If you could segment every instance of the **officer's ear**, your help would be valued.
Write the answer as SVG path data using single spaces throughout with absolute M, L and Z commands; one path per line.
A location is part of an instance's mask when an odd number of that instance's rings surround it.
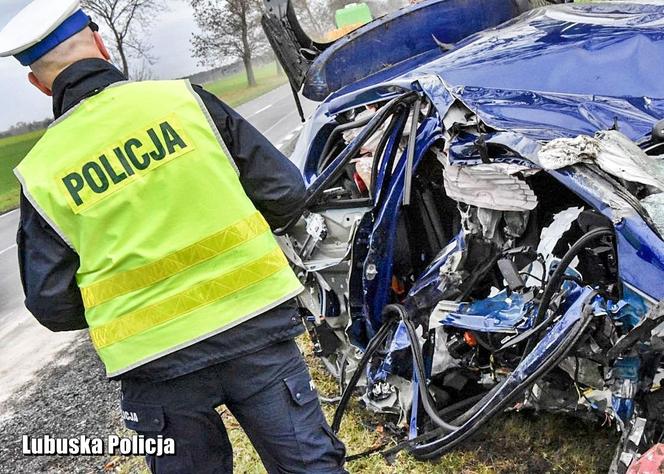
M 96 32 L 93 32 L 96 45 L 99 51 L 102 55 L 107 61 L 111 59 L 111 56 L 106 46 L 105 45 L 103 40 L 99 32 L 95 31 Z
M 31 71 L 28 75 L 29 82 L 43 93 L 48 96 L 52 96 L 52 92 L 51 89 L 50 89 L 40 82 L 36 75 L 32 72 Z

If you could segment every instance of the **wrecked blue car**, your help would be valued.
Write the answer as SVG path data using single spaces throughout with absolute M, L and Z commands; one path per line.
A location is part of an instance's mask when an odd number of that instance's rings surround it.
M 314 42 L 304 33 L 289 1 L 268 0 L 263 25 L 295 91 L 321 103 L 306 124 L 292 156 L 309 185 L 305 216 L 281 230 L 283 247 L 307 289 L 298 300 L 316 352 L 340 384 L 339 406 L 332 426 L 337 431 L 350 397 L 359 396 L 367 409 L 393 417 L 404 431 L 404 442 L 382 453 L 387 456 L 405 448 L 419 459 L 432 459 L 454 448 L 504 410 L 528 408 L 570 413 L 604 422 L 608 418 L 620 428 L 623 437 L 610 470 L 622 473 L 664 435 L 664 393 L 662 389 L 664 342 L 664 79 L 664 5 L 657 1 L 576 3 L 543 6 L 515 0 L 431 0 L 411 5 L 373 21 L 333 43 Z

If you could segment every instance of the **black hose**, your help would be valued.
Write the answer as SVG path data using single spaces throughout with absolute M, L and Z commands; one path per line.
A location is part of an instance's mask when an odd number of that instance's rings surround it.
M 346 456 L 345 461 L 348 463 L 367 457 L 371 455 L 382 451 L 387 445 L 387 443 L 369 449 L 363 452 L 352 455 Z
M 554 295 L 559 291 L 560 287 L 563 282 L 563 278 L 568 267 L 577 256 L 585 247 L 587 243 L 599 237 L 606 235 L 613 235 L 613 229 L 606 227 L 594 229 L 581 236 L 578 240 L 567 252 L 561 260 L 546 286 L 534 323 L 538 325 L 543 319 Z
M 386 450 L 381 453 L 384 457 L 388 458 L 407 448 L 411 448 L 418 443 L 430 441 L 448 432 L 440 428 L 436 428 L 416 437 L 402 442 Z M 488 393 L 481 393 L 455 403 L 446 407 L 438 412 L 439 416 L 443 416 L 465 408 L 471 405 L 477 405 Z
M 475 331 L 471 331 L 472 334 L 476 340 L 479 346 L 480 346 L 489 352 L 493 354 L 493 353 L 497 352 L 497 348 L 492 346 L 488 341 L 484 340 L 484 338 L 480 333 Z
M 564 282 L 565 272 L 574 259 L 585 247 L 589 242 L 599 237 L 607 235 L 614 235 L 613 229 L 606 227 L 600 227 L 592 230 L 581 236 L 573 246 L 568 250 L 559 263 L 546 286 L 533 323 L 535 327 L 528 331 L 528 342 L 524 351 L 523 359 L 531 347 L 535 338 L 534 337 L 549 325 L 555 317 L 555 312 L 550 315 L 545 319 L 546 313 L 553 297 L 557 293 Z
M 467 299 L 470 295 L 474 289 L 477 282 L 489 272 L 502 256 L 502 252 L 498 252 L 489 259 L 486 263 L 477 265 L 470 280 L 462 294 L 456 299 L 457 302 L 461 302 Z
M 464 440 L 478 430 L 500 410 L 504 408 L 531 384 L 554 368 L 568 353 L 574 346 L 592 319 L 592 311 L 584 310 L 584 315 L 575 326 L 566 342 L 559 345 L 554 354 L 508 394 L 485 413 L 465 432 L 455 439 L 447 440 L 448 435 L 422 445 L 413 445 L 413 440 L 390 450 L 383 455 L 395 454 L 400 448 L 408 446 L 411 453 L 419 460 L 428 460 L 438 457 Z M 384 310 L 384 315 L 397 314 L 405 325 L 410 340 L 412 353 L 419 382 L 419 391 L 425 411 L 432 421 L 440 427 L 435 432 L 442 434 L 455 432 L 460 428 L 443 420 L 435 409 L 433 400 L 426 383 L 427 378 L 416 329 L 404 307 L 400 305 L 387 305 Z M 586 233 L 571 247 L 560 262 L 546 286 L 536 320 L 544 316 L 553 296 L 563 282 L 566 269 L 589 241 L 604 235 L 613 235 L 613 230 L 609 228 L 599 228 Z M 332 428 L 337 432 L 351 392 L 373 353 L 384 340 L 389 332 L 385 327 L 391 327 L 397 319 L 390 319 L 381 329 L 372 340 L 342 399 L 343 405 L 338 408 Z M 500 389 L 504 382 L 497 385 L 467 412 L 454 421 L 464 423 L 481 410 Z M 552 315 L 536 327 L 543 328 L 553 320 Z M 531 338 L 524 354 L 530 353 Z M 586 301 L 590 301 L 598 292 L 593 292 Z M 433 433 L 428 433 L 422 436 L 428 438 Z M 481 269 L 488 268 L 488 264 Z
M 442 429 L 451 432 L 459 428 L 448 423 L 440 417 L 435 407 L 435 403 L 428 389 L 426 373 L 424 369 L 424 362 L 415 327 L 404 307 L 396 304 L 385 306 L 383 316 L 388 319 L 370 342 L 351 379 L 343 394 L 333 419 L 332 429 L 336 434 L 340 427 L 343 416 L 356 385 L 374 353 L 381 345 L 389 334 L 389 332 L 399 319 L 403 322 L 407 330 L 419 382 L 419 391 L 425 411 L 432 421 Z M 398 316 L 398 319 L 393 316 Z
M 419 390 L 422 401 L 423 407 L 431 420 L 435 424 L 443 430 L 450 432 L 456 431 L 459 427 L 448 423 L 440 417 L 435 407 L 435 403 L 431 394 L 428 389 L 426 373 L 424 369 L 424 363 L 415 327 L 413 323 L 409 318 L 404 308 L 398 305 L 393 305 L 399 308 L 402 320 L 407 329 L 410 341 L 411 349 L 417 372 Z
M 368 345 L 357 367 L 348 383 L 344 391 L 338 406 L 335 412 L 331 427 L 334 433 L 338 433 L 341 423 L 344 414 L 353 392 L 356 388 L 357 384 L 367 365 L 374 353 L 382 344 L 390 333 L 390 331 L 397 321 L 393 319 L 389 319 L 384 321 L 383 325 L 371 340 Z
M 413 439 L 396 445 L 384 451 L 383 450 L 388 446 L 388 442 L 360 453 L 352 455 L 346 457 L 346 462 L 352 462 L 374 454 L 379 453 L 386 457 L 390 456 L 392 452 L 395 454 L 412 444 L 415 439 Z M 441 416 L 463 409 L 469 405 L 475 404 L 485 395 L 482 393 L 460 401 L 446 407 L 437 413 Z M 446 433 L 440 427 L 416 438 L 418 440 L 423 440 L 432 439 L 438 435 Z M 428 435 L 428 439 L 424 437 Z
M 400 305 L 387 305 L 383 313 L 386 317 L 391 313 L 399 315 L 407 329 L 419 381 L 420 393 L 425 411 L 440 428 L 383 452 L 383 456 L 388 457 L 407 447 L 417 460 L 428 460 L 437 458 L 463 441 L 480 429 L 498 412 L 505 407 L 536 380 L 555 368 L 576 344 L 592 319 L 592 307 L 585 307 L 583 317 L 577 322 L 566 341 L 557 346 L 553 355 L 493 406 L 476 422 L 458 437 L 450 440 L 448 436 L 461 428 L 450 424 L 439 417 L 450 410 L 466 406 L 481 397 L 480 401 L 473 405 L 471 409 L 454 421 L 465 423 L 488 403 L 505 382 L 496 385 L 486 394 L 481 394 L 459 403 L 437 412 L 433 408 L 433 403 L 427 387 L 423 361 L 416 330 L 405 309 Z M 338 431 L 343 413 L 357 382 L 373 354 L 385 340 L 391 329 L 398 320 L 390 317 L 371 341 L 346 390 L 335 415 L 332 427 L 336 434 Z M 444 437 L 435 439 L 422 445 L 414 444 L 425 439 L 429 440 L 445 433 Z M 362 453 L 357 457 L 362 457 L 379 451 L 373 449 L 368 452 Z M 591 301 L 598 292 L 593 292 L 585 301 Z
M 567 340 L 560 344 L 550 358 L 525 379 L 504 398 L 491 407 L 474 425 L 456 439 L 448 440 L 443 437 L 424 445 L 415 446 L 411 445 L 409 450 L 417 460 L 428 460 L 435 459 L 465 440 L 483 426 L 499 411 L 503 409 L 536 380 L 543 376 L 558 365 L 576 344 L 592 320 L 593 313 L 591 306 L 587 306 L 580 320 L 576 323 Z M 593 291 L 585 301 L 590 302 L 597 293 Z M 492 392 L 498 391 L 504 382 L 493 387 Z M 477 406 L 482 406 L 486 397 L 472 409 L 477 412 Z

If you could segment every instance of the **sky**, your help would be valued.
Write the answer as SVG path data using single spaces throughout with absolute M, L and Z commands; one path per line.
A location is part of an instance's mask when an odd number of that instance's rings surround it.
M 170 10 L 159 16 L 151 26 L 149 39 L 153 46 L 151 53 L 157 60 L 151 68 L 156 79 L 167 79 L 185 76 L 204 69 L 197 65 L 197 60 L 191 57 L 190 37 L 197 29 L 190 6 L 183 0 L 166 0 Z M 52 116 L 50 98 L 42 94 L 27 82 L 28 69 L 23 67 L 14 58 L 0 58 L 0 132 L 20 121 L 40 120 Z M 0 0 L 0 29 L 4 26 L 15 14 L 28 4 L 30 0 Z

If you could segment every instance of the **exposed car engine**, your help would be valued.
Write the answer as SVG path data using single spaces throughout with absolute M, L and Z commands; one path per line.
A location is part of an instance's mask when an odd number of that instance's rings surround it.
M 622 427 L 626 439 L 613 465 L 627 467 L 635 455 L 664 434 L 658 404 L 664 400 L 659 388 L 663 342 L 653 330 L 664 318 L 664 305 L 650 306 L 638 292 L 620 284 L 614 223 L 540 168 L 490 143 L 483 143 L 478 119 L 461 107 L 451 110 L 448 117 L 465 116 L 443 132 L 431 114 L 431 103 L 416 94 L 406 94 L 388 103 L 374 105 L 337 118 L 347 121 L 332 131 L 319 172 L 332 177 L 314 196 L 304 221 L 290 232 L 289 253 L 309 291 L 301 299 L 303 315 L 317 354 L 339 382 L 340 394 L 359 387 L 362 401 L 372 411 L 397 416 L 397 425 L 409 428 L 414 438 L 406 446 L 418 458 L 430 458 L 445 453 L 479 428 L 487 418 L 504 409 L 530 409 L 566 412 L 603 422 L 608 418 Z M 588 136 L 585 144 L 552 142 L 540 152 L 546 166 L 555 146 L 564 147 L 565 166 L 578 165 L 586 173 L 621 181 L 639 196 L 659 196 L 660 159 L 632 149 L 632 160 L 645 160 L 653 166 L 652 172 L 626 176 L 628 163 L 617 164 L 624 176 L 608 175 L 591 156 Z M 370 196 L 371 185 L 398 176 L 401 181 L 396 216 L 375 216 L 361 205 L 368 200 L 395 200 L 391 194 Z M 426 149 L 417 150 L 417 170 L 408 177 L 408 163 L 413 163 L 411 133 L 430 128 Z M 388 287 L 379 313 L 366 313 L 366 300 L 379 283 Z M 612 161 L 597 150 L 630 142 L 624 136 L 609 133 L 597 139 L 595 154 Z M 393 235 L 391 263 L 383 260 L 387 234 Z M 475 164 L 460 164 L 471 143 Z M 463 157 L 452 165 L 451 155 Z
M 635 37 L 657 44 L 661 19 L 653 11 L 662 7 L 613 4 L 547 7 L 448 47 L 438 40 L 439 58 L 397 77 L 376 72 L 384 81 L 354 83 L 357 71 L 351 67 L 328 79 L 320 72 L 348 63 L 345 43 L 323 53 L 305 80 L 304 93 L 323 95 L 336 81 L 346 80 L 344 93 L 331 94 L 309 124 L 295 154 L 309 187 L 304 218 L 283 228 L 283 247 L 308 290 L 300 298 L 301 312 L 316 352 L 339 384 L 338 408 L 331 428 L 338 431 L 350 397 L 358 396 L 366 408 L 391 418 L 405 441 L 382 452 L 386 458 L 405 448 L 418 459 L 433 459 L 453 449 L 504 410 L 540 410 L 562 412 L 618 427 L 623 435 L 610 471 L 628 472 L 651 446 L 659 447 L 664 433 L 662 377 L 664 346 L 664 124 L 663 92 L 642 81 L 615 80 L 615 67 L 604 76 L 610 87 L 598 79 L 619 50 L 625 58 Z M 553 70 L 531 77 L 522 72 L 550 53 L 567 65 L 590 61 L 585 49 L 592 49 L 600 72 L 578 69 L 572 79 Z M 423 14 L 425 9 L 465 9 L 466 2 L 432 2 L 410 9 L 407 14 Z M 394 15 L 384 22 L 393 25 L 400 19 Z M 485 10 L 478 10 L 477 19 L 485 20 Z

